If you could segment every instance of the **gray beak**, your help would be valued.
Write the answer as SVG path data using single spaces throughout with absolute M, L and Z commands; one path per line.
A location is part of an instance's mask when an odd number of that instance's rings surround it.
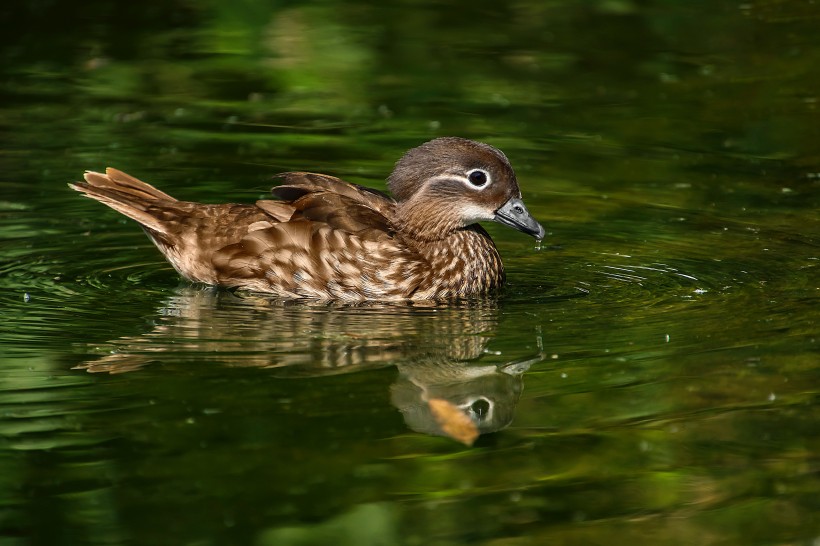
M 495 221 L 535 237 L 539 241 L 543 239 L 545 235 L 545 230 L 531 215 L 520 198 L 513 197 L 497 210 L 493 219 Z

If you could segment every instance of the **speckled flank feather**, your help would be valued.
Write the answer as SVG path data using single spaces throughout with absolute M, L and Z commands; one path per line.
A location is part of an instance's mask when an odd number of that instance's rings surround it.
M 515 177 L 503 154 L 486 145 L 460 139 L 438 139 L 411 151 L 398 163 L 389 183 L 399 199 L 325 175 L 298 172 L 280 175 L 283 183 L 272 191 L 279 200 L 263 200 L 253 204 L 207 205 L 180 201 L 120 171 L 107 168 L 106 173 L 86 172 L 84 181 L 69 186 L 137 221 L 180 274 L 193 281 L 276 294 L 288 298 L 311 298 L 331 300 L 424 300 L 471 296 L 495 290 L 505 282 L 502 261 L 490 237 L 471 217 L 490 218 L 506 201 L 520 195 Z M 496 178 L 481 192 L 471 190 L 464 173 L 476 164 Z

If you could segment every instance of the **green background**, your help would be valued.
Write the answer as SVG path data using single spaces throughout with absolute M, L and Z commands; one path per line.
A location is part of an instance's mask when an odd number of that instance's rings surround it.
M 815 545 L 820 540 L 818 458 L 820 191 L 820 5 L 802 1 L 536 1 L 341 2 L 207 1 L 83 2 L 5 1 L 0 17 L 0 544 L 504 545 L 547 544 Z M 134 223 L 66 188 L 86 170 L 116 166 L 184 200 L 251 201 L 265 195 L 276 172 L 309 169 L 382 189 L 393 164 L 406 149 L 443 134 L 478 139 L 502 148 L 515 166 L 528 208 L 549 231 L 541 248 L 514 231 L 488 225 L 505 261 L 509 283 L 499 298 L 432 306 L 343 306 L 287 303 L 193 287 L 180 280 Z M 492 400 L 496 422 L 471 448 L 428 432 L 412 398 L 425 389 L 443 396 Z

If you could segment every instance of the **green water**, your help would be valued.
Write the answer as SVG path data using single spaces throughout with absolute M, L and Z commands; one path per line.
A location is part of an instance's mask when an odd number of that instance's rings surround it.
M 794 0 L 752 2 L 650 1 L 311 3 L 259 1 L 106 3 L 10 2 L 0 14 L 0 544 L 501 545 L 817 545 L 820 540 L 820 411 L 820 218 L 820 4 Z M 458 304 L 337 306 L 290 303 L 190 286 L 178 278 L 134 223 L 66 188 L 86 170 L 117 166 L 184 200 L 251 201 L 267 194 L 272 174 L 287 170 L 316 170 L 380 189 L 402 151 L 442 134 L 475 138 L 503 148 L 516 169 L 529 209 L 549 230 L 543 246 L 502 226 L 488 226 L 505 260 L 509 283 L 500 297 Z M 439 434 L 425 395 L 480 409 L 483 433 L 471 448 Z

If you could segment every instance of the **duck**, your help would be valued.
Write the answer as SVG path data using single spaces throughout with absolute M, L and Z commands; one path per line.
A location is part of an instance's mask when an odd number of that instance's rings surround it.
M 479 222 L 496 222 L 542 240 L 546 230 L 525 207 L 514 170 L 504 153 L 491 145 L 458 137 L 439 137 L 409 150 L 398 160 L 386 183 L 393 197 L 378 190 L 353 184 L 332 176 L 309 172 L 289 172 L 276 175 L 279 184 L 271 190 L 272 199 L 261 199 L 252 204 L 206 204 L 178 200 L 147 183 L 111 167 L 102 172 L 85 171 L 84 180 L 68 186 L 137 222 L 179 275 L 192 282 L 272 295 L 279 298 L 339 301 L 407 301 L 465 299 L 497 292 L 505 282 L 504 266 L 494 242 Z

